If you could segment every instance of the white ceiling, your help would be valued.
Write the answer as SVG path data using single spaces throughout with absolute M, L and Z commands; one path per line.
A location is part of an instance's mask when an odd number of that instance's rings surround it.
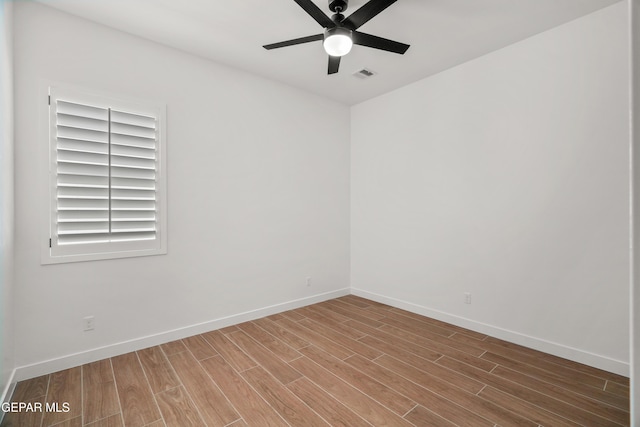
M 268 51 L 262 45 L 319 33 L 323 29 L 292 0 L 37 0 L 52 7 L 224 64 L 310 91 L 349 105 L 355 104 L 462 63 L 615 3 L 621 0 L 399 0 L 363 26 L 360 31 L 411 44 L 405 56 L 358 46 L 342 59 L 340 73 L 327 76 L 327 58 L 320 41 Z M 371 69 L 378 74 L 366 80 L 357 79 L 351 74 L 363 68 Z M 368 0 L 351 0 L 346 17 Z M 328 0 L 313 0 L 329 16 Z

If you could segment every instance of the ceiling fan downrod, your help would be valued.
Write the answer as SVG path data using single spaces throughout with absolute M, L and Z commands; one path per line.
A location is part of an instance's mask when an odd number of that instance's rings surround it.
M 333 12 L 337 14 L 340 14 L 346 10 L 348 6 L 348 0 L 329 0 L 329 9 Z

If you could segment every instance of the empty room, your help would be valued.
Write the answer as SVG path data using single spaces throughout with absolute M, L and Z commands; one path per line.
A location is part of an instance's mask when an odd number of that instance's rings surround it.
M 634 0 L 252 0 L 228 2 L 213 0 L 1 0 L 0 49 L 0 425 L 5 426 L 543 426 L 640 426 L 634 380 L 640 352 L 634 352 L 635 314 L 640 298 L 633 288 L 635 271 L 640 271 L 640 228 L 633 226 L 640 193 L 636 168 L 640 151 L 632 148 L 640 123 L 635 48 L 640 39 Z

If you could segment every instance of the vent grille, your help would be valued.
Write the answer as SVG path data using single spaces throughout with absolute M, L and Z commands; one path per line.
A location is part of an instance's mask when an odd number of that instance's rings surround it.
M 362 69 L 354 73 L 353 74 L 354 77 L 361 79 L 367 79 L 377 74 L 377 73 L 369 69 L 365 68 Z

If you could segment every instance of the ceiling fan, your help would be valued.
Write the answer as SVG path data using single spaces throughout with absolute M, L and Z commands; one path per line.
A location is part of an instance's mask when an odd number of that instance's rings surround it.
M 338 73 L 341 57 L 349 53 L 354 44 L 401 54 L 405 53 L 410 46 L 402 43 L 357 31 L 363 25 L 398 0 L 370 0 L 347 18 L 342 14 L 348 8 L 348 0 L 329 0 L 329 9 L 335 14 L 330 18 L 317 6 L 310 0 L 293 0 L 302 8 L 317 22 L 325 29 L 323 33 L 266 45 L 262 46 L 268 50 L 316 41 L 323 40 L 323 47 L 329 56 L 328 69 L 328 74 Z

